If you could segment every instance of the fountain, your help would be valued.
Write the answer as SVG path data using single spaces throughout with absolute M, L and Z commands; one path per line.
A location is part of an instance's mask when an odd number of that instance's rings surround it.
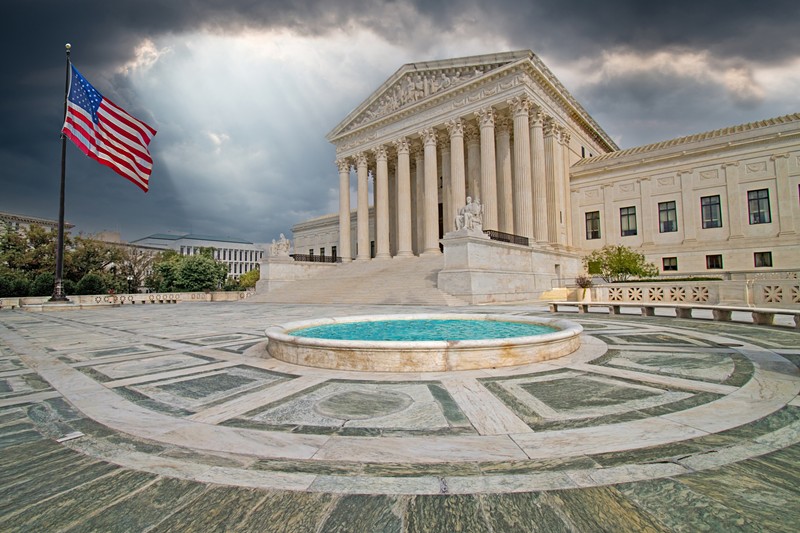
M 272 326 L 266 330 L 268 355 L 283 361 L 300 365 L 341 370 L 393 372 L 428 372 L 506 367 L 550 360 L 570 354 L 579 348 L 582 327 L 576 323 L 562 319 L 482 314 L 417 314 L 404 315 L 355 316 L 317 319 Z M 433 336 L 419 337 L 419 331 L 438 333 Z M 414 340 L 403 334 L 404 328 Z

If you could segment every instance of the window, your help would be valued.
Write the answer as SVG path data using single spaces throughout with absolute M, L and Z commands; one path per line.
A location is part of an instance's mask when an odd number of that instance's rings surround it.
M 332 246 L 331 249 L 331 254 L 334 261 L 336 261 L 337 257 L 337 248 L 336 246 Z
M 600 216 L 599 211 L 594 211 L 585 213 L 586 229 L 586 239 L 589 240 L 599 239 L 601 235 L 600 230 Z
M 722 255 L 706 255 L 706 269 L 723 269 L 722 259 Z
M 662 260 L 662 267 L 663 271 L 678 271 L 677 261 L 677 257 L 663 257 Z
M 309 249 L 309 254 L 307 254 L 311 257 L 315 256 L 314 255 L 314 251 L 313 249 Z
M 701 197 L 702 221 L 702 225 L 703 229 L 722 227 L 720 199 L 719 194 L 714 196 Z
M 761 190 L 748 191 L 749 222 L 752 226 L 754 224 L 771 223 L 771 215 L 769 201 L 769 193 L 768 189 L 759 189 Z
M 755 267 L 772 267 L 772 257 L 771 252 L 754 252 L 754 263 Z
M 620 208 L 620 218 L 621 236 L 626 236 L 637 235 L 636 216 L 636 208 L 632 205 L 631 207 Z
M 662 202 L 658 204 L 659 212 L 659 229 L 660 233 L 673 232 L 677 232 L 677 220 L 676 201 L 670 201 L 668 202 Z
M 325 256 L 325 248 L 323 247 L 324 248 L 320 248 L 320 256 L 324 258 Z

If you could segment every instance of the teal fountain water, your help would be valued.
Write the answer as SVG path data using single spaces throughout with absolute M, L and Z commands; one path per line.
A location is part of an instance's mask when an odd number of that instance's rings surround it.
M 420 315 L 361 316 L 319 319 L 273 326 L 267 329 L 269 356 L 294 364 L 343 370 L 402 372 L 423 372 L 505 367 L 553 359 L 574 352 L 580 345 L 581 325 L 562 319 L 481 314 L 432 314 Z

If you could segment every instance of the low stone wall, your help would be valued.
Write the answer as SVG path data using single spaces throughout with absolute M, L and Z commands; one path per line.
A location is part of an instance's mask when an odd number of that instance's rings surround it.
M 307 279 L 318 275 L 332 268 L 336 268 L 337 263 L 305 262 L 297 262 L 288 257 L 270 257 L 260 262 L 260 278 L 256 285 L 256 293 L 265 293 L 298 280 Z
M 522 301 L 538 299 L 545 292 L 574 280 L 580 271 L 581 265 L 580 257 L 575 254 L 533 248 L 470 235 L 459 235 L 449 234 L 443 238 L 445 266 L 438 276 L 438 289 L 474 304 Z
M 592 288 L 590 300 L 614 302 L 695 303 L 738 306 L 775 307 L 800 308 L 800 280 L 793 279 L 783 280 L 751 280 L 738 281 L 662 282 L 656 283 L 636 282 L 596 286 Z M 583 289 L 575 288 L 570 291 L 569 299 L 573 301 L 583 300 Z
M 187 302 L 236 301 L 243 300 L 255 293 L 251 291 L 211 291 L 213 292 L 169 293 L 142 293 L 120 294 L 90 295 L 66 295 L 70 303 L 60 306 L 49 303 L 50 296 L 14 298 L 2 298 L 2 309 L 11 308 L 12 304 L 22 309 L 33 310 L 46 310 L 59 307 L 65 308 L 84 308 L 98 306 L 105 306 L 161 304 Z

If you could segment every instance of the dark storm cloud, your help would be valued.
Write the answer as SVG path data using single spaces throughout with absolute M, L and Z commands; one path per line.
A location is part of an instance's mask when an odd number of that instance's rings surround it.
M 785 0 L 753 2 L 719 1 L 594 1 L 446 0 L 442 1 L 300 0 L 262 1 L 242 0 L 157 0 L 76 1 L 13 0 L 4 2 L 0 22 L 0 44 L 4 53 L 4 80 L 0 87 L 0 173 L 0 210 L 56 218 L 60 146 L 58 134 L 63 117 L 64 43 L 72 42 L 74 63 L 106 96 L 160 130 L 154 142 L 155 170 L 151 192 L 147 195 L 69 147 L 67 218 L 84 230 L 121 229 L 128 239 L 163 230 L 214 232 L 264 241 L 300 220 L 335 209 L 336 179 L 332 151 L 323 135 L 404 62 L 495 52 L 498 42 L 510 49 L 531 49 L 548 60 L 556 74 L 571 63 L 587 59 L 587 76 L 596 68 L 604 74 L 568 86 L 595 118 L 626 146 L 743 121 L 792 112 L 798 109 L 763 108 L 758 92 L 746 90 L 753 65 L 778 65 L 800 56 L 800 32 L 796 31 L 800 2 Z M 296 121 L 297 132 L 270 124 L 271 129 L 258 129 L 237 111 L 220 131 L 201 131 L 183 115 L 163 113 L 165 102 L 183 100 L 196 82 L 188 73 L 184 86 L 171 86 L 169 94 L 146 94 L 118 70 L 136 57 L 136 47 L 148 38 L 155 41 L 192 34 L 234 35 L 273 28 L 288 29 L 292 34 L 319 37 L 370 30 L 375 40 L 388 42 L 403 55 L 365 66 L 358 50 L 340 53 L 342 75 L 359 77 L 358 87 L 314 106 L 315 94 L 298 97 L 304 101 L 292 112 L 312 114 Z M 648 68 L 621 72 L 604 68 L 603 53 L 634 51 L 643 59 L 659 50 L 704 52 L 710 65 L 721 64 L 717 80 Z M 219 149 L 218 159 L 235 161 L 252 155 L 253 145 L 242 142 L 249 136 L 265 139 L 265 149 L 286 154 L 278 166 L 255 159 L 249 172 L 257 174 L 257 184 L 269 184 L 270 194 L 240 188 L 254 185 L 229 174 L 220 175 L 217 182 L 195 179 L 209 162 L 209 150 Z M 723 76 L 732 72 L 741 65 L 744 90 L 724 86 Z M 292 144 L 309 143 L 308 153 L 291 153 Z M 241 197 L 258 195 L 262 205 L 243 204 Z M 191 58 L 188 49 L 178 44 L 170 53 Z M 286 87 L 287 102 L 299 87 Z M 730 119 L 727 110 L 737 109 L 737 119 Z M 319 78 L 323 86 L 336 80 Z M 280 88 L 280 77 L 271 81 Z

